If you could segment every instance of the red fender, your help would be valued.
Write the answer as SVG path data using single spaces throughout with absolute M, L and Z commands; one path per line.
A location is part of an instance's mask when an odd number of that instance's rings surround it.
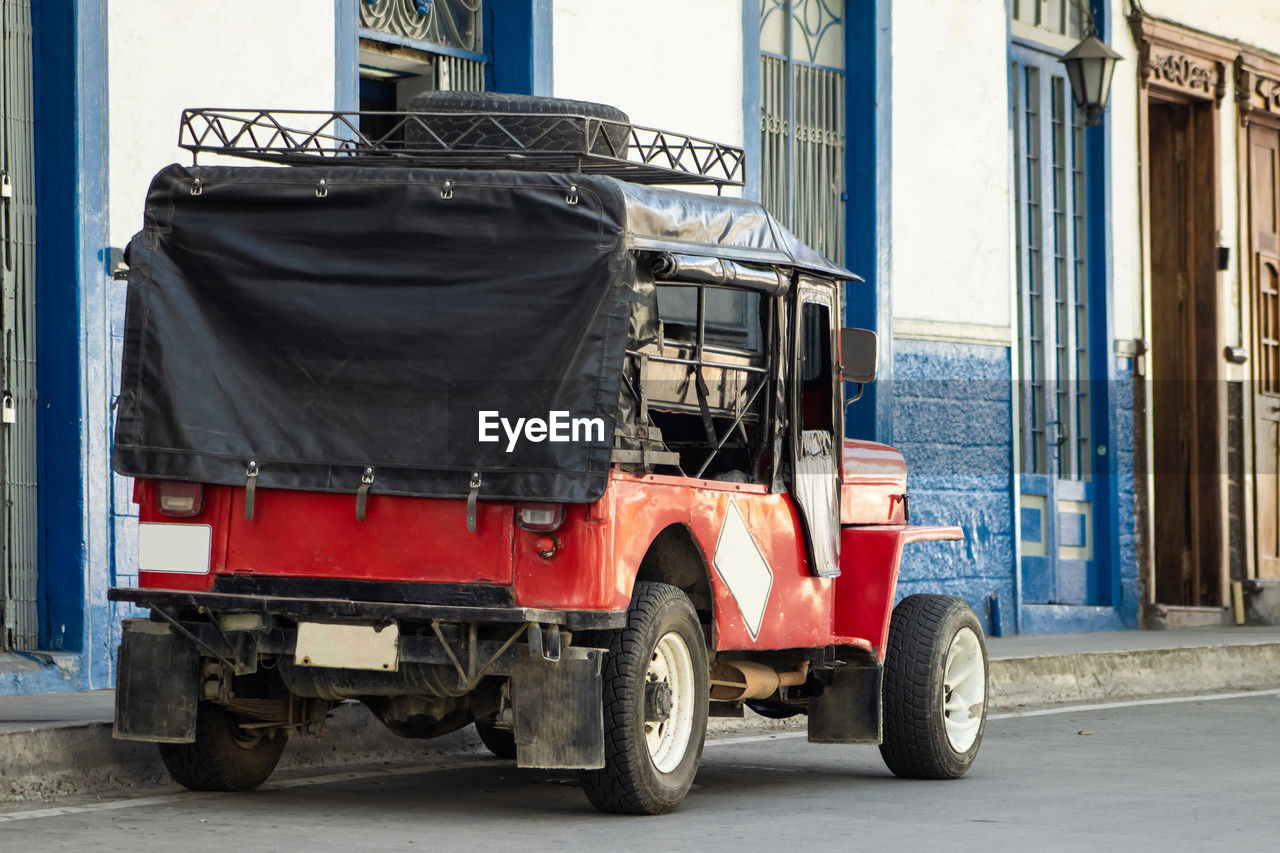
M 841 528 L 841 574 L 836 581 L 833 620 L 833 631 L 837 643 L 862 646 L 873 651 L 878 659 L 883 662 L 903 546 L 911 542 L 935 540 L 963 540 L 963 532 L 959 527 L 886 525 L 882 526 L 850 526 Z

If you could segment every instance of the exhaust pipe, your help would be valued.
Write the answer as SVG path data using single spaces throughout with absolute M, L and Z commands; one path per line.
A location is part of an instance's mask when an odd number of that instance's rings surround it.
M 808 676 L 809 662 L 805 661 L 799 668 L 793 671 L 779 673 L 767 665 L 749 661 L 719 661 L 712 667 L 710 698 L 714 701 L 736 701 L 768 698 L 778 691 L 780 687 L 797 686 L 804 683 Z

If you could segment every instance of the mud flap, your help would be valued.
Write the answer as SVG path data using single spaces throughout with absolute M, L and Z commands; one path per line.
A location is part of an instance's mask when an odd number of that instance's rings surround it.
M 521 657 L 514 666 L 511 681 L 515 741 L 517 748 L 517 766 L 524 768 L 553 769 L 598 769 L 604 766 L 603 708 L 601 667 L 604 649 L 565 648 L 558 661 L 551 661 L 542 656 Z
M 867 663 L 860 665 L 848 665 L 835 670 L 820 696 L 811 701 L 808 718 L 808 740 L 813 743 L 878 744 L 882 742 L 882 665 Z
M 117 681 L 113 735 L 116 739 L 176 743 L 190 743 L 195 741 L 200 657 L 195 645 L 189 639 L 171 632 L 167 625 L 142 619 L 126 620 L 117 661 Z

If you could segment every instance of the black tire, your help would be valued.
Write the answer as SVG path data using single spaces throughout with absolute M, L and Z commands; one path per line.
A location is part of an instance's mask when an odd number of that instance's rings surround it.
M 638 582 L 635 586 L 625 628 L 606 633 L 608 650 L 603 665 L 603 709 L 606 765 L 599 770 L 580 771 L 581 783 L 592 804 L 602 811 L 627 814 L 661 814 L 677 809 L 692 785 L 701 758 L 709 707 L 709 667 L 704 635 L 693 607 L 686 595 L 676 587 L 660 583 Z M 659 643 L 669 632 L 677 635 L 689 652 L 693 672 L 692 721 L 688 741 L 677 765 L 667 772 L 660 771 L 651 757 L 646 739 L 646 677 Z
M 571 115 L 602 119 L 616 124 L 603 124 L 601 135 L 591 140 L 590 153 L 608 156 L 624 156 L 630 132 L 630 120 L 627 114 L 612 106 L 592 102 L 514 94 L 480 92 L 430 91 L 414 96 L 409 102 L 408 111 L 435 114 L 421 117 L 421 121 L 452 148 L 517 149 L 522 145 L 534 145 L 538 151 L 585 151 L 588 144 L 581 122 L 565 122 L 553 116 Z M 407 127 L 407 140 L 417 145 L 430 145 L 439 143 L 420 126 L 412 122 Z M 501 129 L 489 122 L 475 122 L 474 115 L 486 113 L 508 114 L 501 120 Z M 459 113 L 457 118 L 440 113 Z M 513 141 L 507 133 L 514 135 L 517 141 Z
M 987 654 L 981 625 L 969 605 L 960 598 L 938 595 L 913 595 L 903 599 L 892 613 L 884 670 L 884 738 L 879 750 L 888 768 L 900 778 L 953 779 L 962 776 L 972 764 L 979 750 L 986 722 L 989 675 Z M 944 676 L 948 652 L 955 637 L 967 628 L 976 636 L 982 662 L 981 715 L 972 744 L 959 751 L 948 736 L 944 705 L 948 697 Z
M 495 756 L 502 759 L 514 760 L 517 755 L 516 744 L 512 730 L 498 729 L 491 723 L 477 720 L 474 724 L 480 739 L 486 748 Z
M 269 734 L 260 730 L 252 734 L 238 727 L 236 716 L 221 706 L 208 702 L 201 702 L 198 707 L 195 743 L 182 744 L 158 743 L 161 758 L 173 780 L 191 790 L 214 791 L 247 791 L 255 789 L 268 779 L 278 763 L 287 741 L 287 733 L 281 729 Z

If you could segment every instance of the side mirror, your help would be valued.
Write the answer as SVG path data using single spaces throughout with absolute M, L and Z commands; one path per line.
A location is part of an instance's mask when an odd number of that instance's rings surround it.
M 843 381 L 865 385 L 874 381 L 877 373 L 878 365 L 878 344 L 876 332 L 870 330 L 854 328 L 843 328 L 840 333 L 841 372 Z

